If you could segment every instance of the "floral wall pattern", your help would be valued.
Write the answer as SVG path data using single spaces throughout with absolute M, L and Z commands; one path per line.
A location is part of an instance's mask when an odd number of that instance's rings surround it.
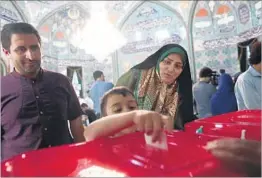
M 112 1 L 103 2 L 108 16 L 108 20 L 127 38 L 127 43 L 113 55 L 103 61 L 99 61 L 80 47 L 71 42 L 89 18 L 91 13 L 90 8 L 95 1 L 0 1 L 0 26 L 17 21 L 23 21 L 21 14 L 21 10 L 31 24 L 38 28 L 42 37 L 44 57 L 43 66 L 47 69 L 57 71 L 65 74 L 67 66 L 82 66 L 84 79 L 83 86 L 86 91 L 93 81 L 92 72 L 97 69 L 103 70 L 108 80 L 113 81 L 112 69 L 114 74 L 114 81 L 125 71 L 148 56 L 162 45 L 168 42 L 175 42 L 179 43 L 187 49 L 189 54 L 190 60 L 195 61 L 195 67 L 197 72 L 201 66 L 209 65 L 217 71 L 217 65 L 222 65 L 218 68 L 224 68 L 232 74 L 238 71 L 237 50 L 236 44 L 245 40 L 262 35 L 262 8 L 261 1 L 198 1 L 194 14 L 193 25 L 193 30 L 189 29 L 188 24 L 192 7 L 196 3 L 193 1 Z M 188 37 L 193 34 L 193 43 L 194 51 L 191 51 L 191 45 Z M 18 12 L 14 4 L 22 9 Z M 161 40 L 155 36 L 160 36 Z M 169 32 L 169 38 L 166 36 Z M 2 58 L 6 60 L 1 53 Z M 111 57 L 114 61 L 112 64 Z M 164 29 L 168 29 L 166 33 Z
M 202 67 L 207 66 L 214 70 L 225 69 L 228 73 L 232 75 L 240 71 L 237 50 L 237 44 L 251 38 L 255 38 L 262 35 L 262 29 L 261 20 L 259 14 L 261 14 L 261 2 L 255 1 L 207 1 L 199 1 L 196 8 L 193 25 L 194 48 L 195 64 L 197 79 L 199 71 Z
M 186 27 L 184 23 L 183 24 L 183 19 L 178 17 L 177 14 L 166 8 L 158 4 L 151 2 L 145 2 L 134 11 L 126 21 L 121 29 L 122 35 L 123 33 L 126 39 L 127 39 L 127 43 L 121 48 L 117 52 L 117 62 L 114 64 L 118 66 L 118 76 L 115 76 L 116 79 L 133 66 L 143 60 L 162 46 L 169 43 L 175 43 L 180 44 L 186 49 L 188 49 L 188 44 L 186 32 Z
M 228 46 L 224 48 L 220 48 L 202 51 L 199 51 L 195 52 L 196 68 L 197 78 L 201 68 L 207 66 L 211 68 L 212 70 L 219 71 L 219 69 L 225 69 L 228 74 L 234 75 L 235 73 L 240 71 L 239 68 L 239 64 L 237 59 L 238 57 L 237 52 L 237 48 L 234 44 L 233 46 Z
M 69 5 L 64 5 L 57 11 L 53 14 L 42 24 L 38 28 L 40 33 L 43 40 L 43 48 L 44 52 L 43 65 L 44 68 L 49 70 L 58 72 L 67 75 L 67 69 L 69 66 L 76 67 L 82 67 L 82 88 L 84 96 L 86 96 L 86 92 L 90 87 L 93 82 L 93 78 L 92 73 L 96 70 L 102 70 L 106 76 L 107 80 L 112 81 L 112 64 L 110 61 L 102 62 L 98 62 L 92 55 L 85 52 L 85 50 L 80 48 L 76 45 L 71 44 L 76 40 L 75 36 L 79 35 L 80 31 L 84 26 L 90 15 L 87 10 L 80 7 L 79 4 L 71 4 Z

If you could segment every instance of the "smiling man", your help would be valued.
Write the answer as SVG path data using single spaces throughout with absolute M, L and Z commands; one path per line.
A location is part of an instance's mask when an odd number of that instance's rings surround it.
M 21 153 L 33 150 L 77 142 L 85 141 L 83 134 L 84 132 L 83 126 L 81 121 L 82 117 L 82 111 L 78 99 L 68 78 L 61 74 L 41 69 L 41 40 L 38 31 L 32 25 L 25 23 L 13 23 L 4 25 L 1 34 L 1 41 L 4 54 L 10 57 L 14 66 L 14 71 L 6 76 L 1 78 L 1 142 L 1 159 L 5 160 Z M 71 136 L 68 126 L 69 121 L 70 128 L 73 138 Z

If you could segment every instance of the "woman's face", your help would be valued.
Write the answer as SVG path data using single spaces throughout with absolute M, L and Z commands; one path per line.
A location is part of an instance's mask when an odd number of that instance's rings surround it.
M 183 70 L 183 66 L 182 59 L 180 55 L 174 53 L 169 55 L 161 62 L 160 62 L 159 66 L 160 72 L 160 77 L 163 83 L 168 84 L 168 85 L 174 83 L 175 81 L 182 72 Z

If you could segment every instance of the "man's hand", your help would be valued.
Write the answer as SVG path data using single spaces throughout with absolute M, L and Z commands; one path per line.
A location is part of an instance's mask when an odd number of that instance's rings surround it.
M 72 135 L 74 139 L 75 144 L 76 143 L 83 142 L 85 141 L 84 132 L 84 127 L 82 123 L 83 116 L 80 116 L 75 119 L 71 121 L 70 122 L 70 127 Z
M 238 171 L 242 171 L 249 176 L 252 176 L 261 177 L 261 142 L 249 140 L 244 140 L 232 138 L 224 138 L 226 139 L 221 139 L 213 141 L 207 143 L 205 149 L 209 150 L 212 154 L 224 162 L 229 167 L 237 169 Z

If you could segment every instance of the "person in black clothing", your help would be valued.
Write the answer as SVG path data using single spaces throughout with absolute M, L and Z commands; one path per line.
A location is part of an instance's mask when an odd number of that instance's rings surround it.
M 83 113 L 88 116 L 89 123 L 91 123 L 97 119 L 95 112 L 91 109 L 90 109 L 86 103 L 82 103 L 81 106 Z

